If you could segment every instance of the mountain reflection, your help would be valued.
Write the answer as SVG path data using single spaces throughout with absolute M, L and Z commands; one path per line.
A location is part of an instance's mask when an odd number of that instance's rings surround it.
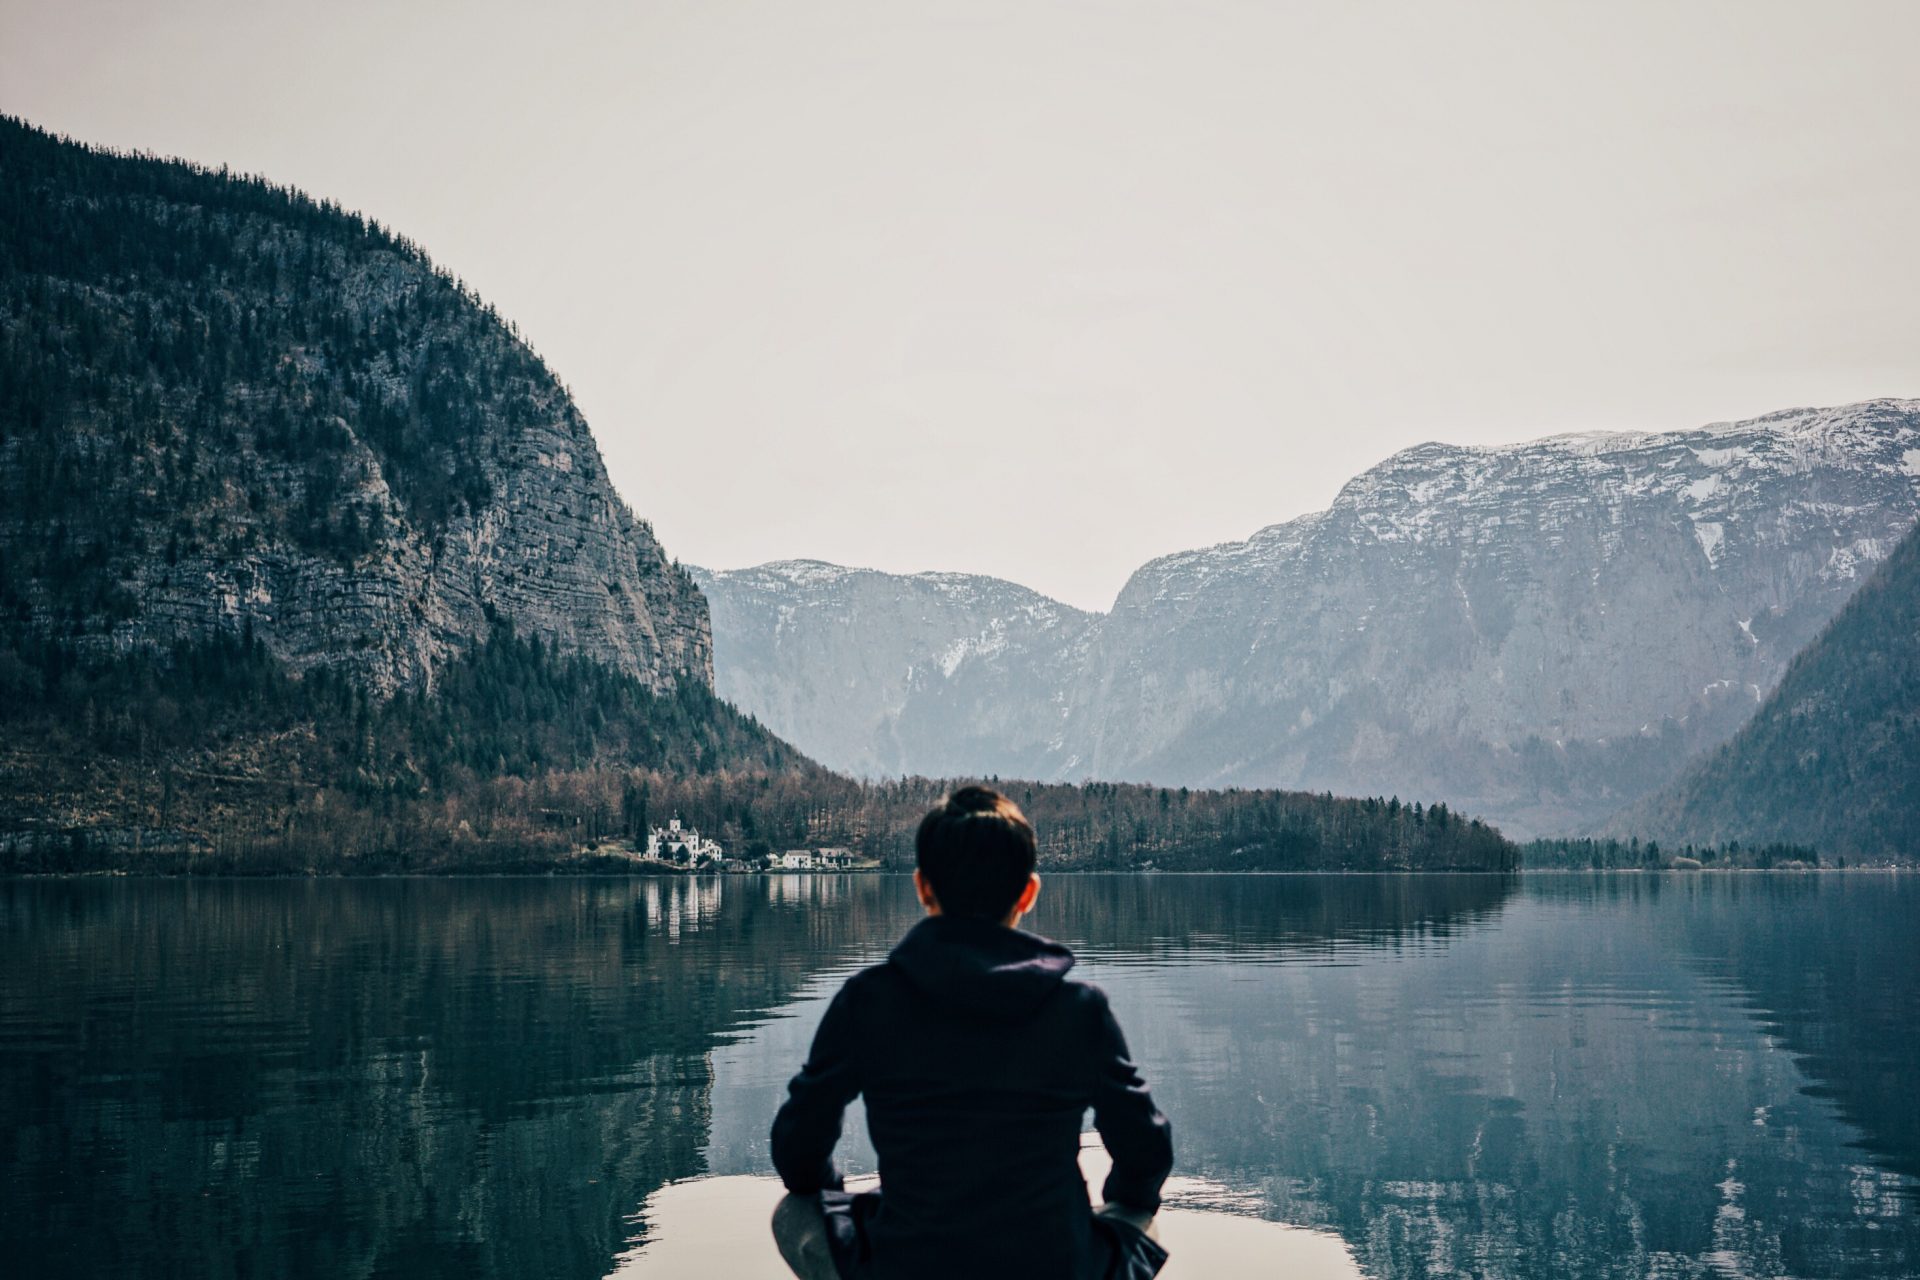
M 620 881 L 18 882 L 0 886 L 0 1101 L 7 1155 L 0 1232 L 33 1275 L 600 1276 L 626 1235 L 625 1215 L 661 1182 L 699 1172 L 710 1121 L 708 1051 L 741 1022 L 785 999 L 807 973 L 891 928 L 893 896 L 818 881 Z
M 27 1275 L 600 1276 L 676 1224 L 634 1217 L 661 1186 L 710 1173 L 765 1173 L 765 1124 L 827 998 L 848 969 L 878 957 L 917 912 L 903 877 L 802 877 L 635 881 L 19 882 L 0 884 L 0 1103 L 6 1156 L 0 1230 Z M 1034 927 L 1077 946 L 1086 975 L 1106 985 L 1176 1127 L 1181 1173 L 1230 1191 L 1234 1211 L 1339 1232 L 1371 1275 L 1913 1274 L 1919 1260 L 1909 1190 L 1917 1126 L 1897 1068 L 1915 1023 L 1911 892 L 1894 880 L 1781 878 L 1160 877 L 1050 879 Z
M 1862 1158 L 1852 1128 L 1807 1089 L 1800 1065 L 1752 1017 L 1739 987 L 1672 954 L 1681 923 L 1644 898 L 1551 900 L 1528 893 L 1501 912 L 1497 928 L 1458 935 L 1443 948 L 1355 955 L 1338 964 L 1259 967 L 1238 963 L 1116 973 L 1108 980 L 1179 1127 L 1181 1168 L 1264 1196 L 1269 1216 L 1340 1231 L 1371 1275 L 1912 1275 L 1915 1227 L 1897 1175 Z
M 1798 1058 L 1810 1093 L 1831 1098 L 1842 1115 L 1861 1129 L 1861 1147 L 1911 1179 L 1920 1179 L 1920 1099 L 1913 1080 L 1916 1038 L 1920 1038 L 1920 887 L 1909 874 L 1869 873 L 1840 876 L 1804 875 L 1741 877 L 1714 895 L 1687 881 L 1664 886 L 1669 908 L 1684 921 L 1683 937 L 1703 968 L 1739 985 L 1754 1016 Z M 1712 898 L 1725 898 L 1727 905 L 1717 910 Z

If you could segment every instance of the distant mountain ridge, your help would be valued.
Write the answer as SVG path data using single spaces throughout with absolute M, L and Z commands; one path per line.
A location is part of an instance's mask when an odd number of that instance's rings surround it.
M 1920 529 L 1907 537 L 1823 633 L 1795 659 L 1767 701 L 1733 739 L 1694 765 L 1674 785 L 1615 820 L 1614 828 L 1676 842 L 1792 843 L 1816 847 L 1830 859 L 1912 859 L 1920 855 Z
M 223 171 L 85 148 L 0 117 L 0 627 L 102 653 L 250 634 L 293 671 L 340 670 L 378 694 L 431 685 L 437 671 L 509 621 L 520 635 L 592 658 L 664 692 L 685 680 L 711 684 L 711 638 L 700 593 L 613 491 L 592 434 L 565 388 L 507 324 L 409 243 L 340 207 Z
M 985 576 L 943 573 L 898 575 L 794 559 L 726 573 L 692 568 L 713 612 L 717 690 L 783 736 L 798 735 L 837 767 L 865 776 L 1051 776 L 1067 717 L 1064 694 L 1096 617 L 1009 582 Z
M 1691 431 L 1568 435 L 1508 446 L 1418 445 L 1355 477 L 1328 508 L 1228 544 L 1163 557 L 1135 572 L 1109 614 L 1032 638 L 1026 678 L 1009 669 L 998 681 L 1018 693 L 1023 761 L 1044 742 L 1043 777 L 1148 781 L 1171 786 L 1271 786 L 1440 798 L 1520 833 L 1584 831 L 1669 781 L 1692 755 L 1727 739 L 1752 712 L 1799 649 L 1818 632 L 1920 516 L 1920 400 L 1881 400 L 1829 409 L 1799 409 Z M 773 614 L 766 593 L 733 592 L 741 572 L 704 577 L 717 617 L 720 686 L 755 715 L 802 707 L 774 654 L 786 637 L 807 634 L 826 665 L 852 669 L 835 645 L 867 646 L 872 661 L 906 670 L 930 644 L 897 633 L 872 604 L 867 628 L 811 631 L 793 595 Z M 857 682 L 835 691 L 839 723 L 876 725 L 899 712 Z M 868 768 L 795 715 L 782 728 L 839 768 Z M 946 635 L 983 634 L 1001 616 L 992 609 L 949 620 Z M 834 577 L 819 577 L 805 598 L 809 609 L 839 609 Z M 1016 708 L 989 705 L 982 722 L 1013 722 Z M 869 596 L 881 580 L 911 599 L 903 578 L 861 578 Z M 905 750 L 887 771 L 919 766 Z

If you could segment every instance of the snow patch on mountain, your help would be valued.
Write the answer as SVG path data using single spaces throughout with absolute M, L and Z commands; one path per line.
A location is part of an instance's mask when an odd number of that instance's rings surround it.
M 1724 526 L 1718 522 L 1695 520 L 1693 524 L 1694 533 L 1704 555 L 1710 565 L 1717 565 L 1719 551 L 1724 539 Z

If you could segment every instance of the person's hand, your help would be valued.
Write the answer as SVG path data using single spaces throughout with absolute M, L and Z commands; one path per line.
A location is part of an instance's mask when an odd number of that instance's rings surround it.
M 1115 1202 L 1102 1205 L 1096 1212 L 1096 1215 L 1121 1222 L 1153 1238 L 1158 1238 L 1154 1228 L 1155 1216 L 1153 1212 L 1128 1206 Z

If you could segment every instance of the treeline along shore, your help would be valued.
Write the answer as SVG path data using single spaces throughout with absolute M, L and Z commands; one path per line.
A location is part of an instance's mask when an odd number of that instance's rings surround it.
M 105 871 L 192 874 L 628 871 L 650 825 L 679 816 L 746 858 L 793 846 L 843 845 L 892 868 L 911 866 L 913 830 L 927 807 L 957 781 L 916 778 L 867 783 L 819 768 L 696 683 L 668 693 L 505 628 L 443 674 L 432 691 L 379 698 L 323 669 L 296 680 L 252 637 L 216 639 L 170 650 L 86 657 L 65 646 L 16 638 L 0 651 L 0 869 L 11 873 Z M 1043 865 L 1053 870 L 1513 870 L 1518 849 L 1486 823 L 1418 802 L 1257 790 L 1195 791 L 1109 783 L 1055 784 L 994 780 L 1031 812 L 1041 832 Z

